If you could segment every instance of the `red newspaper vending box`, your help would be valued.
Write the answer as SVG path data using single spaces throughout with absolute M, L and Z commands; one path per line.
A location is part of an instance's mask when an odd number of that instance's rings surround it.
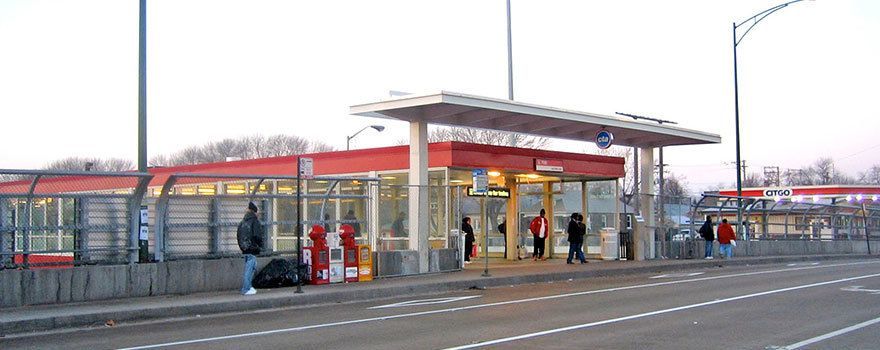
M 321 225 L 314 225 L 310 231 L 309 236 L 313 242 L 313 246 L 307 248 L 310 253 L 304 253 L 304 257 L 308 256 L 307 264 L 309 264 L 309 283 L 314 285 L 323 284 L 329 284 L 329 251 L 326 240 L 326 233 Z
M 342 244 L 344 252 L 344 266 L 345 274 L 344 272 L 345 282 L 356 282 L 359 280 L 358 275 L 358 262 L 357 245 L 355 241 L 355 234 L 354 229 L 351 225 L 345 224 L 340 226 L 339 230 L 339 234 L 343 244 Z

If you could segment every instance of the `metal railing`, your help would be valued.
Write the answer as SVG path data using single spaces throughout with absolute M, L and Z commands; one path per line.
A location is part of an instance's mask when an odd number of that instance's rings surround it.
M 297 194 L 294 176 L 211 174 L 172 174 L 164 184 L 155 202 L 155 239 L 152 243 L 156 261 L 199 258 L 212 258 L 240 255 L 236 237 L 237 227 L 250 201 L 258 207 L 258 215 L 264 227 L 264 255 L 296 254 Z M 371 231 L 370 196 L 371 188 L 377 185 L 379 178 L 359 177 L 318 177 L 308 180 L 302 180 L 303 220 L 302 246 L 311 245 L 307 235 L 312 225 L 322 225 L 329 231 L 336 231 L 337 225 L 350 224 L 356 227 L 357 239 L 362 243 L 368 243 Z M 347 215 L 350 209 L 354 215 Z
M 153 176 L 145 173 L 129 172 L 100 172 L 17 170 L 0 169 L 0 175 L 10 181 L 0 182 L 0 267 L 20 267 L 106 263 L 136 263 L 138 259 L 139 207 L 149 183 Z

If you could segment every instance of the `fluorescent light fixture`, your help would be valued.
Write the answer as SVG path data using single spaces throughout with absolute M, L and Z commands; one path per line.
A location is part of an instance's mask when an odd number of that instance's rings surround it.
M 774 199 L 776 202 L 780 202 L 782 199 L 783 198 L 779 196 L 775 196 Z
M 528 177 L 526 178 L 535 179 L 540 178 L 540 175 L 536 174 L 528 174 L 524 176 Z
M 392 176 L 381 176 L 382 179 L 389 180 L 393 180 L 397 178 L 393 176 Z
M 502 174 L 498 171 L 492 170 L 493 171 L 489 171 L 486 173 L 490 176 L 496 177 L 501 175 Z
M 857 196 L 855 197 L 857 201 L 861 202 L 863 199 L 863 195 L 861 194 L 857 194 L 859 195 L 855 195 Z
M 821 198 L 817 195 L 814 195 L 812 198 L 813 202 L 815 203 L 819 201 L 820 199 Z
M 878 196 L 877 195 L 873 195 L 872 197 L 872 201 L 876 202 L 878 200 Z
M 851 195 L 847 195 L 846 197 L 846 201 L 851 202 L 853 200 L 853 196 Z
M 451 180 L 448 182 L 453 183 L 462 183 L 465 181 L 461 180 Z

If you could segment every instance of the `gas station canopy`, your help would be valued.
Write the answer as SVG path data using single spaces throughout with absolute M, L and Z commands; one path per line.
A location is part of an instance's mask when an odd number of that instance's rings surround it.
M 666 146 L 721 143 L 720 135 L 695 130 L 619 117 L 554 108 L 513 101 L 442 91 L 423 95 L 408 95 L 395 99 L 351 106 L 350 112 L 355 115 L 450 126 L 467 127 L 514 132 L 563 139 L 582 141 L 595 141 L 596 134 L 603 129 L 611 132 L 614 136 L 614 145 L 648 148 Z

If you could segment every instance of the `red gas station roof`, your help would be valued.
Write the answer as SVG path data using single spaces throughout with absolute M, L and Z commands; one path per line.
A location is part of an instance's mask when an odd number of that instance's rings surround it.
M 744 188 L 742 191 L 742 196 L 747 197 L 773 197 L 765 195 L 765 190 L 782 190 L 791 189 L 791 196 L 820 196 L 843 197 L 850 195 L 880 195 L 880 186 L 850 185 L 824 185 L 822 186 L 804 186 L 782 187 L 752 188 Z M 719 195 L 730 196 L 737 196 L 737 189 L 725 189 L 719 191 Z

